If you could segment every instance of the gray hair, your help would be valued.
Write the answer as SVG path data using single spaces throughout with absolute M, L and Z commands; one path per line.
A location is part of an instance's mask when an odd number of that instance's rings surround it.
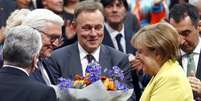
M 75 9 L 74 15 L 74 19 L 76 19 L 80 13 L 81 14 L 83 12 L 93 12 L 97 10 L 99 10 L 104 16 L 103 10 L 103 6 L 100 2 L 92 0 L 85 0 L 87 1 L 83 1 L 79 3 Z
M 14 11 L 13 11 L 9 17 L 8 18 L 6 22 L 5 34 L 10 28 L 23 24 L 22 23 L 22 22 L 26 16 L 27 14 L 31 12 L 29 9 L 18 9 Z
M 201 1 L 199 0 L 189 0 L 189 4 L 196 6 L 199 6 L 197 5 L 201 3 Z
M 17 66 L 24 67 L 28 66 L 32 63 L 33 57 L 33 55 L 38 55 L 42 46 L 42 41 L 41 34 L 36 30 L 28 26 L 21 26 L 14 27 L 9 30 L 6 34 L 6 38 L 4 42 L 3 51 L 3 55 L 4 61 Z
M 36 9 L 32 11 L 31 11 L 26 17 L 22 23 L 22 25 L 26 25 L 39 30 L 43 30 L 47 25 L 47 22 L 53 23 L 59 25 L 59 26 L 63 26 L 64 24 L 64 22 L 62 18 L 56 14 L 51 11 L 47 9 Z

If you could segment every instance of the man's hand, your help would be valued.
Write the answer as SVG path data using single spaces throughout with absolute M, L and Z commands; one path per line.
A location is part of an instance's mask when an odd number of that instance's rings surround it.
M 134 56 L 135 55 L 129 54 L 129 63 L 130 67 L 139 72 L 140 71 L 143 69 L 142 66 L 142 64 L 139 59 Z
M 197 96 L 201 97 L 201 81 L 197 78 L 195 77 L 195 73 L 192 73 L 192 75 L 188 77 L 190 83 L 193 91 L 196 95 Z

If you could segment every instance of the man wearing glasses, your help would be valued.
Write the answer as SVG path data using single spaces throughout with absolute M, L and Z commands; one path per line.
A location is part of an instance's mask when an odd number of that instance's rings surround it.
M 66 78 L 72 78 L 77 74 L 84 76 L 86 75 L 86 68 L 88 64 L 93 62 L 93 61 L 97 62 L 102 66 L 101 71 L 103 71 L 106 69 L 110 69 L 114 66 L 118 66 L 122 69 L 124 70 L 128 70 L 129 66 L 128 56 L 127 55 L 108 46 L 102 44 L 102 41 L 104 37 L 104 23 L 103 6 L 98 2 L 96 2 L 87 0 L 79 3 L 75 9 L 73 27 L 77 35 L 78 42 L 75 43 L 71 45 L 55 50 L 49 58 L 48 60 L 49 66 L 53 68 L 55 78 L 63 77 Z M 125 73 L 126 81 L 131 87 L 132 78 L 131 77 L 130 72 L 123 72 Z M 132 96 L 133 100 L 131 101 L 135 101 L 135 95 Z M 102 72 L 103 75 L 107 75 L 106 73 Z
M 64 22 L 61 17 L 57 15 L 51 11 L 46 9 L 37 9 L 32 11 L 28 14 L 24 20 L 23 19 L 22 25 L 26 25 L 31 27 L 35 29 L 41 33 L 43 45 L 40 53 L 38 65 L 37 64 L 38 68 L 31 76 L 33 79 L 43 83 L 47 85 L 55 84 L 55 80 L 54 79 L 50 68 L 48 68 L 47 63 L 46 65 L 44 61 L 45 61 L 47 57 L 49 57 L 54 49 L 59 46 L 62 40 L 62 29 L 61 29 Z

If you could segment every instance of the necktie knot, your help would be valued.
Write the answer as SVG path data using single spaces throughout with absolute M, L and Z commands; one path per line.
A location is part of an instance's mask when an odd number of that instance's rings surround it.
M 117 34 L 115 38 L 116 38 L 116 40 L 118 47 L 121 52 L 123 52 L 123 49 L 121 43 L 122 34 L 120 33 L 118 34 Z
M 94 58 L 93 55 L 89 54 L 87 55 L 86 56 L 86 57 L 88 61 L 88 63 L 89 63 L 93 62 L 91 61 L 95 59 Z
M 118 33 L 115 38 L 116 38 L 117 41 L 120 41 L 122 37 L 122 34 L 120 33 Z

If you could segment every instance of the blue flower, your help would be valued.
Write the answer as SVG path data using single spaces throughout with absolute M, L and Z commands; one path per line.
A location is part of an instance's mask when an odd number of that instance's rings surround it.
M 59 88 L 63 89 L 64 88 L 72 88 L 73 86 L 73 81 L 69 79 L 66 79 L 62 77 L 58 79 L 60 83 L 59 84 Z
M 121 90 L 128 91 L 128 89 L 126 85 L 122 82 L 120 82 L 117 80 L 115 80 L 115 83 L 118 90 Z
M 98 63 L 94 62 L 94 63 L 89 64 L 86 69 L 86 73 L 89 73 L 89 79 L 92 83 L 96 81 L 100 80 L 101 76 L 101 67 Z

